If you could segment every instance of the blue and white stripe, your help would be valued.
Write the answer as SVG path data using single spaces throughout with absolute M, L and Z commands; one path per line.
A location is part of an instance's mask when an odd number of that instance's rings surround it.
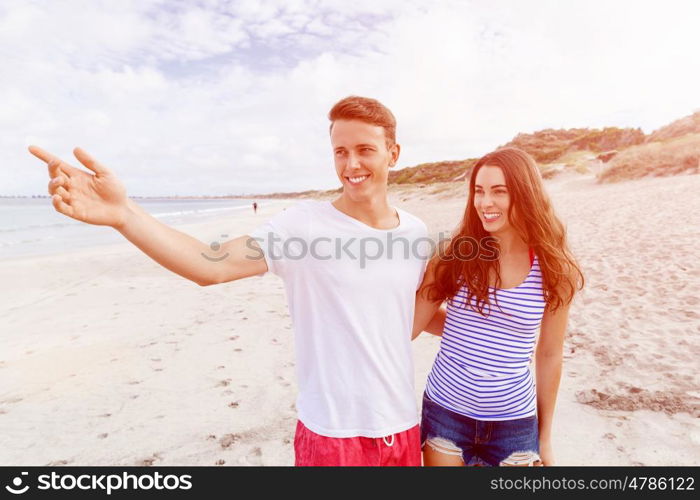
M 465 305 L 468 299 L 464 287 L 447 303 L 447 314 L 440 349 L 427 381 L 426 391 L 431 400 L 450 410 L 474 419 L 495 421 L 528 417 L 536 414 L 535 382 L 532 373 L 531 364 L 545 306 L 542 285 L 542 276 L 536 255 L 528 275 L 518 287 L 507 289 L 491 288 L 489 294 L 490 303 L 484 307 L 485 317 Z

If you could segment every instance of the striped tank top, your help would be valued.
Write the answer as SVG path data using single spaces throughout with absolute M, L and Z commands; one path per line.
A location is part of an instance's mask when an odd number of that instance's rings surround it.
M 497 421 L 529 417 L 536 414 L 536 402 L 535 383 L 532 373 L 532 359 L 545 306 L 542 285 L 542 277 L 538 259 L 534 256 L 529 274 L 518 287 L 507 289 L 489 287 L 489 303 L 484 308 L 485 317 L 472 309 L 465 307 L 467 296 L 463 286 L 447 304 L 447 315 L 439 351 L 427 381 L 426 391 L 429 398 L 445 408 L 477 420 Z

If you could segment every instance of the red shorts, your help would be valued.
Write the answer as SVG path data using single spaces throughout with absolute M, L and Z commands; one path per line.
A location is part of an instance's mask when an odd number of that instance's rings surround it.
M 308 429 L 302 422 L 298 420 L 294 442 L 295 466 L 421 466 L 420 430 L 418 425 L 405 431 L 388 436 L 378 438 L 360 437 L 338 438 L 321 436 Z

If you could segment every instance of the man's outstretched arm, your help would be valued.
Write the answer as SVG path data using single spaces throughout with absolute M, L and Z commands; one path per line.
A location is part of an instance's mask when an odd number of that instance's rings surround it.
M 86 223 L 113 227 L 151 258 L 166 268 L 202 286 L 230 281 L 264 273 L 268 268 L 259 245 L 247 235 L 223 243 L 218 254 L 227 257 L 217 261 L 205 258 L 211 248 L 198 240 L 160 222 L 127 197 L 125 187 L 112 171 L 102 165 L 80 148 L 74 150 L 75 156 L 91 173 L 74 167 L 36 146 L 31 146 L 28 151 L 48 164 L 50 180 L 48 189 L 55 209 L 62 214 Z

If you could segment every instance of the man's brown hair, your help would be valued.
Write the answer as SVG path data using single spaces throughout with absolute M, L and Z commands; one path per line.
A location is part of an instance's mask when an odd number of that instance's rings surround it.
M 393 146 L 396 142 L 396 120 L 392 112 L 385 106 L 375 99 L 357 96 L 349 96 L 337 102 L 330 111 L 328 116 L 331 122 L 330 129 L 332 131 L 333 123 L 337 120 L 358 120 L 373 125 L 382 127 L 384 129 L 387 147 Z

